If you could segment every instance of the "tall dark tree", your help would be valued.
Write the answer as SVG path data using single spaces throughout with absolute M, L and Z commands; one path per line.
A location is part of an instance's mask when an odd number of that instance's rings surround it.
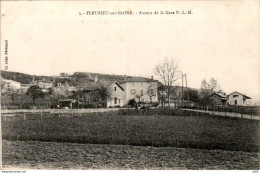
M 184 91 L 184 97 L 183 95 L 184 100 L 188 100 L 194 102 L 198 102 L 199 101 L 199 97 L 198 90 L 192 89 L 189 88 L 188 90 Z
M 215 92 L 219 91 L 220 87 L 220 86 L 217 80 L 213 78 L 211 78 L 208 83 L 205 78 L 201 83 L 200 99 L 200 103 L 203 105 L 210 105 L 212 104 L 212 100 L 209 96 Z
M 43 98 L 45 94 L 44 93 L 38 85 L 33 85 L 29 87 L 26 93 L 26 97 L 27 95 L 30 99 L 31 97 L 32 103 L 34 105 L 36 100 L 40 98 Z
M 160 100 L 162 108 L 164 106 L 165 98 L 164 92 L 165 90 L 165 86 L 160 82 L 158 82 L 158 89 L 157 87 L 158 93 L 158 99 Z
M 109 84 L 103 81 L 100 81 L 94 90 L 90 93 L 92 100 L 96 102 L 97 104 L 96 106 L 101 103 L 103 107 L 106 107 L 106 104 L 107 100 L 111 99 L 111 89 L 109 88 Z

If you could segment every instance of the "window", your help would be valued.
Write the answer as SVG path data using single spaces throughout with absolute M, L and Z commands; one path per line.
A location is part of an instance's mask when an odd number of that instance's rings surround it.
M 114 87 L 114 88 L 115 93 L 117 88 L 115 87 Z
M 136 92 L 135 88 L 134 90 L 133 88 L 131 91 L 131 94 L 135 94 Z
M 143 94 L 143 90 L 141 88 L 141 97 Z
M 238 97 L 238 95 L 233 95 L 233 99 L 234 98 Z
M 135 82 L 134 83 L 133 81 L 132 86 L 135 86 Z
M 235 105 L 237 105 L 237 100 L 235 100 Z
M 114 98 L 114 104 L 117 104 L 117 98 Z
M 120 105 L 120 99 L 118 100 L 119 102 Z

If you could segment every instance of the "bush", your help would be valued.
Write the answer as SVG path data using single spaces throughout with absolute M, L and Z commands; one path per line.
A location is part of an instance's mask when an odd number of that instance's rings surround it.
M 132 106 L 130 107 L 135 107 L 136 103 L 135 99 L 131 99 L 128 101 L 128 105 Z
M 85 105 L 85 108 L 95 108 L 95 105 L 93 104 L 89 104 Z
M 152 107 L 157 107 L 159 104 L 159 102 L 153 102 L 152 105 Z

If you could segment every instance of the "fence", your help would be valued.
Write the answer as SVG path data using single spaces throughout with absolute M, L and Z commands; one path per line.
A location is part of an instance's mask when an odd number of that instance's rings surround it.
M 162 115 L 179 116 L 183 116 L 198 115 L 198 113 L 190 111 L 178 109 L 169 108 L 149 109 L 124 109 L 120 108 L 122 109 L 100 109 L 84 110 L 78 109 L 80 110 L 74 109 L 76 110 L 56 110 L 56 112 L 46 112 L 46 110 L 42 110 L 40 113 L 39 110 L 34 110 L 39 112 L 22 112 L 8 113 L 2 114 L 2 121 L 18 121 L 33 120 L 48 119 L 53 118 L 51 119 L 66 117 L 84 116 L 91 115 L 131 115 L 135 116 L 150 115 Z M 200 113 L 200 115 L 209 115 L 209 113 Z
M 168 108 L 146 109 L 128 109 L 124 108 L 118 109 L 120 108 L 106 109 L 78 109 L 66 110 L 62 109 L 54 110 L 50 109 L 36 110 L 20 110 L 9 112 L 5 110 L 4 113 L 2 111 L 2 121 L 17 121 L 32 120 L 36 120 L 50 118 L 56 119 L 54 118 L 71 117 L 79 116 L 94 115 L 134 115 L 138 116 L 147 115 L 162 115 L 179 116 L 183 116 L 214 115 L 221 115 L 233 117 L 239 117 L 237 116 L 232 116 L 232 113 L 239 114 L 241 118 L 247 118 L 245 113 L 249 113 L 241 109 L 236 109 L 241 111 L 240 112 L 233 109 L 224 109 L 220 107 L 201 107 L 200 109 L 196 108 L 190 109 L 180 109 Z M 254 119 L 251 117 L 256 115 L 251 115 L 250 119 Z M 228 112 L 233 111 L 234 112 Z
M 118 110 L 115 109 L 111 110 L 107 110 L 102 109 L 98 110 L 91 110 L 83 112 L 81 109 L 81 112 L 77 110 L 73 111 L 69 110 L 69 111 L 64 110 L 59 112 L 43 112 L 45 111 L 39 112 L 20 112 L 8 114 L 2 114 L 2 121 L 18 121 L 33 120 L 48 119 L 52 119 L 66 117 L 84 116 L 87 115 L 118 115 Z
M 260 107 L 258 106 L 218 106 L 215 105 L 211 106 L 200 106 L 192 107 L 186 106 L 181 108 L 190 109 L 192 109 L 208 111 L 219 112 L 227 112 L 240 114 L 251 115 L 260 116 Z

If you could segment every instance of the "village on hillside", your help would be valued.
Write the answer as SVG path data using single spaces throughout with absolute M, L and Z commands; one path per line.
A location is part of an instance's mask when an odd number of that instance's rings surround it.
M 209 81 L 202 79 L 200 88 L 192 88 L 187 86 L 187 77 L 185 73 L 177 70 L 177 66 L 172 59 L 167 59 L 155 66 L 155 74 L 149 78 L 138 76 L 117 75 L 101 74 L 85 72 L 76 72 L 70 75 L 63 72 L 58 76 L 42 76 L 32 75 L 15 72 L 1 71 L 1 117 L 3 133 L 2 135 L 4 152 L 3 159 L 3 166 L 26 167 L 30 169 L 50 168 L 55 169 L 259 169 L 259 160 L 257 156 L 259 152 L 259 106 L 250 104 L 250 97 L 237 91 L 227 94 L 222 90 L 218 81 L 212 77 Z M 181 81 L 181 85 L 177 85 L 177 81 Z
M 225 107 L 234 106 L 254 106 L 250 101 L 250 97 L 237 91 L 228 94 L 219 89 L 217 80 L 212 78 L 210 81 L 203 80 L 201 83 L 201 88 L 196 89 L 187 87 L 186 75 L 181 75 L 180 80 L 183 82 L 181 86 L 163 84 L 160 79 L 156 79 L 152 76 L 148 78 L 136 76 L 116 75 L 77 72 L 72 75 L 61 73 L 60 76 L 36 76 L 15 72 L 2 71 L 1 80 L 1 90 L 2 98 L 1 103 L 2 109 L 44 109 L 48 108 L 59 109 L 65 108 L 66 109 L 99 108 L 126 108 L 133 107 L 138 108 L 161 107 L 186 107 L 215 106 Z

